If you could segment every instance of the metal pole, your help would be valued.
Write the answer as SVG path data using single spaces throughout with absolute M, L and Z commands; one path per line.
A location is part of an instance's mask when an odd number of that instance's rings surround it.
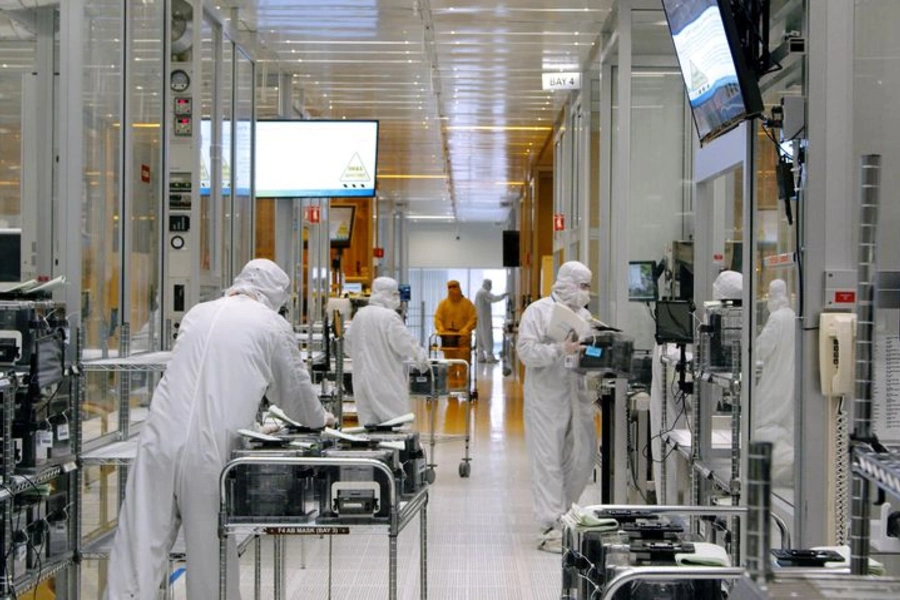
M 747 565 L 751 578 L 761 586 L 771 580 L 771 570 L 769 558 L 770 544 L 769 522 L 771 509 L 771 498 L 770 494 L 771 478 L 772 442 L 752 442 L 750 446 L 747 483 L 748 526 L 747 531 Z
M 871 443 L 873 435 L 872 412 L 872 368 L 874 320 L 874 289 L 876 281 L 876 245 L 881 163 L 881 155 L 865 155 L 861 157 L 860 171 L 861 191 L 858 254 L 856 374 L 854 409 L 853 440 L 852 448 L 858 444 Z M 868 564 L 870 528 L 869 517 L 869 485 L 862 477 L 854 476 L 852 499 L 851 530 L 851 572 L 858 575 L 867 573 Z
M 426 494 L 425 501 L 420 510 L 420 596 L 422 600 L 427 600 L 427 593 L 428 589 L 427 582 L 427 506 L 428 498 Z
M 283 600 L 285 588 L 285 575 L 284 536 L 276 535 L 273 540 L 273 555 L 274 587 L 274 600 Z

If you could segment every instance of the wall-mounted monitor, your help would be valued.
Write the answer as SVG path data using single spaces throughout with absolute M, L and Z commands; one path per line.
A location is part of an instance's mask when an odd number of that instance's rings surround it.
M 331 247 L 340 248 L 345 248 L 350 246 L 352 238 L 355 210 L 354 206 L 347 205 L 335 206 L 333 205 L 329 207 L 329 219 L 330 243 Z
M 290 198 L 321 197 L 374 197 L 376 185 L 378 122 L 345 120 L 336 121 L 314 120 L 266 120 L 257 122 L 255 151 L 256 197 L 286 197 Z
M 746 65 L 738 33 L 731 10 L 730 0 L 663 0 L 662 3 L 686 88 L 689 102 L 701 144 L 705 144 L 740 124 L 743 120 L 761 114 L 764 108 L 757 77 Z
M 652 302 L 657 300 L 657 288 L 656 265 L 655 261 L 630 261 L 628 268 L 628 297 L 629 301 L 642 302 Z

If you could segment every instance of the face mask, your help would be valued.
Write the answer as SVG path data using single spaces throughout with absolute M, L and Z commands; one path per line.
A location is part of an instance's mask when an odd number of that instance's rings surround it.
M 396 310 L 400 307 L 401 303 L 399 297 L 389 297 L 387 300 L 387 305 L 386 307 L 392 310 Z
M 574 303 L 578 308 L 585 307 L 590 301 L 590 293 L 584 290 L 580 290 L 575 294 Z

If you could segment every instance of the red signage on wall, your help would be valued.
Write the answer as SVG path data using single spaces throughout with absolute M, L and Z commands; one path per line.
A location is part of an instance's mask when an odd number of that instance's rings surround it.
M 384 248 L 378 247 L 374 247 L 373 250 L 373 256 L 376 258 L 383 258 L 384 256 Z
M 836 291 L 834 294 L 834 303 L 839 304 L 854 304 L 856 301 L 856 296 L 855 292 L 851 291 Z
M 318 224 L 320 221 L 320 206 L 308 206 L 305 210 L 305 218 L 308 223 L 313 224 Z
M 565 231 L 565 221 L 564 214 L 558 213 L 553 215 L 553 225 L 554 231 Z
M 145 164 L 141 164 L 140 170 L 141 176 L 141 181 L 145 183 L 150 183 L 150 166 Z

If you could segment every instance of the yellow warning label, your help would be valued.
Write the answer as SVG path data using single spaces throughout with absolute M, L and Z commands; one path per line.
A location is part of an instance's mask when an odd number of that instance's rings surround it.
M 358 183 L 371 181 L 370 176 L 357 152 L 354 154 L 339 180 L 343 183 Z

